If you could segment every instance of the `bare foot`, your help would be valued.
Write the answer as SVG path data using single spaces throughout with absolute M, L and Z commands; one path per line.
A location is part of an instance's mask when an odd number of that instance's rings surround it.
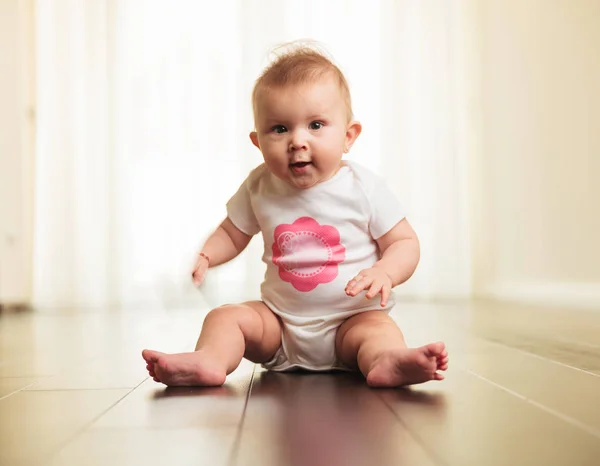
M 375 387 L 397 387 L 421 383 L 433 380 L 443 380 L 444 376 L 437 371 L 446 371 L 448 367 L 448 355 L 443 342 L 436 342 L 417 348 L 401 348 L 384 352 L 375 359 L 366 377 L 368 385 Z
M 226 379 L 226 371 L 213 358 L 209 357 L 201 351 L 173 354 L 168 354 L 150 350 L 145 350 L 141 353 L 147 364 L 146 368 L 155 381 L 163 383 L 169 386 L 222 386 Z

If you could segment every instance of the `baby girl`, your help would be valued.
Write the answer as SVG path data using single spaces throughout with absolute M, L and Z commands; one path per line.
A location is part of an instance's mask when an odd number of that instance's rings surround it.
M 443 379 L 441 372 L 448 368 L 448 354 L 442 341 L 415 348 L 407 347 L 400 329 L 388 314 L 393 305 L 392 288 L 408 280 L 418 264 L 420 252 L 418 239 L 395 197 L 379 177 L 356 163 L 343 160 L 362 130 L 361 124 L 353 119 L 349 88 L 343 73 L 324 54 L 307 47 L 296 47 L 276 59 L 257 80 L 252 95 L 255 129 L 250 135 L 251 141 L 262 153 L 265 162 L 254 169 L 227 203 L 227 216 L 202 247 L 193 271 L 193 281 L 199 285 L 208 269 L 230 261 L 242 252 L 255 234 L 262 232 L 266 272 L 261 288 L 261 300 L 221 306 L 211 311 L 206 317 L 194 352 L 171 354 L 150 350 L 142 351 L 149 373 L 156 381 L 171 386 L 220 386 L 244 357 L 274 372 L 301 369 L 312 371 L 360 370 L 369 385 L 375 387 L 396 387 Z

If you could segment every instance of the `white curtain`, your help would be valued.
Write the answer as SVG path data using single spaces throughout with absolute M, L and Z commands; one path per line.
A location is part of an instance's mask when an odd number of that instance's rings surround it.
M 225 215 L 225 203 L 251 168 L 262 162 L 260 155 L 247 138 L 252 126 L 250 95 L 254 80 L 268 61 L 270 49 L 283 42 L 305 38 L 317 39 L 334 57 L 349 79 L 356 114 L 365 129 L 349 156 L 384 176 L 405 206 L 422 243 L 422 261 L 413 279 L 396 289 L 399 296 L 467 296 L 470 291 L 466 142 L 466 95 L 462 69 L 461 10 L 458 0 L 330 1 L 231 0 L 218 2 L 138 0 L 45 0 L 37 3 L 37 79 L 38 109 L 34 265 L 34 301 L 37 306 L 102 307 L 166 307 L 198 305 L 203 299 L 212 305 L 257 297 L 263 270 L 260 238 L 255 238 L 239 259 L 213 270 L 201 292 L 191 287 L 189 273 L 196 249 Z

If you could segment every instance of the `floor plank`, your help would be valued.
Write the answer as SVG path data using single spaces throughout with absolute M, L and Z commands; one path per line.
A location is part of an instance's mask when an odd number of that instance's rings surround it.
M 367 387 L 363 377 L 355 374 L 343 374 L 275 373 L 262 371 L 258 373 L 253 384 L 234 465 L 243 466 L 257 465 L 272 466 L 315 466 L 326 465 L 355 466 L 373 464 L 382 466 L 393 465 L 436 465 L 427 450 L 399 422 L 391 410 L 384 404 L 375 391 Z
M 600 393 L 600 376 L 585 372 L 514 348 L 473 338 L 471 352 L 466 366 L 476 374 L 546 408 L 551 411 L 560 413 L 565 419 L 571 419 L 574 424 L 581 424 L 586 431 L 600 438 L 600 404 L 596 402 Z
M 515 464 L 522 466 L 547 466 L 571 464 L 581 466 L 596 466 L 600 453 L 600 441 L 594 436 L 535 406 L 523 399 L 466 371 L 453 370 L 444 382 L 437 384 L 432 382 L 407 390 L 381 392 L 381 396 L 396 414 L 401 422 L 446 465 L 457 466 L 485 465 L 489 466 Z
M 470 330 L 473 335 L 530 352 L 546 358 L 583 369 L 600 375 L 600 310 L 594 311 L 563 309 L 551 309 L 520 305 L 489 302 L 485 302 L 476 306 L 470 314 L 471 318 Z
M 171 464 L 184 465 L 227 465 L 238 433 L 238 429 L 243 415 L 254 368 L 252 363 L 245 360 L 235 372 L 231 374 L 223 387 L 211 388 L 184 387 L 168 388 L 148 378 L 110 410 L 74 438 L 47 463 L 52 466 L 91 465 Z
M 90 390 L 86 391 L 49 391 L 41 392 L 21 391 L 0 401 L 0 464 L 12 464 L 18 462 L 35 462 L 52 454 L 78 432 L 84 428 L 127 394 L 129 390 Z
M 139 350 L 129 350 L 124 348 L 121 353 L 113 352 L 96 357 L 79 364 L 74 364 L 67 369 L 64 369 L 54 376 L 45 378 L 26 390 L 102 389 L 135 388 L 149 376 Z
M 0 399 L 10 395 L 20 390 L 27 388 L 40 381 L 41 380 L 37 378 L 33 378 L 18 377 L 14 378 L 0 378 Z
M 485 302 L 401 302 L 391 313 L 412 346 L 443 339 L 450 352 L 450 369 L 444 382 L 430 383 L 407 390 L 369 390 L 361 376 L 346 374 L 277 374 L 258 370 L 246 360 L 228 379 L 224 387 L 213 389 L 191 388 L 169 389 L 148 379 L 140 353 L 146 347 L 169 352 L 192 349 L 207 310 L 190 309 L 134 311 L 57 310 L 0 315 L 0 463 L 14 466 L 127 465 L 137 464 L 292 465 L 458 465 L 597 465 L 600 454 L 600 403 L 600 313 Z
M 163 429 L 133 428 L 91 430 L 85 432 L 43 466 L 97 466 L 116 465 L 130 466 L 134 465 L 155 466 L 175 465 L 180 466 L 226 466 L 237 429 L 230 427 L 210 427 L 203 429 Z
M 91 430 L 110 428 L 146 428 L 150 429 L 161 428 L 187 429 L 191 428 L 226 427 L 237 427 L 243 415 L 253 367 L 250 362 L 231 375 L 224 386 L 215 388 L 187 387 L 178 387 L 168 388 L 149 379 L 144 382 L 125 399 L 91 426 Z

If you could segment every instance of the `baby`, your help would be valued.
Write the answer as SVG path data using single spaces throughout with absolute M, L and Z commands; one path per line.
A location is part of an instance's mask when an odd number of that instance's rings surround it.
M 301 369 L 314 371 L 359 370 L 372 387 L 396 387 L 444 379 L 440 372 L 448 368 L 448 354 L 442 341 L 415 348 L 407 348 L 401 331 L 388 314 L 394 304 L 390 289 L 408 280 L 417 266 L 420 252 L 418 239 L 394 196 L 379 177 L 360 165 L 343 159 L 361 132 L 361 124 L 353 119 L 349 87 L 341 71 L 323 54 L 310 48 L 297 47 L 276 59 L 257 80 L 252 96 L 255 127 L 249 138 L 263 155 L 264 163 L 254 169 L 227 203 L 227 217 L 205 243 L 199 255 L 192 274 L 195 285 L 201 283 L 208 268 L 228 262 L 241 253 L 255 234 L 262 232 L 266 272 L 261 288 L 261 300 L 220 306 L 206 316 L 194 353 L 169 354 L 148 350 L 142 351 L 149 373 L 156 381 L 171 386 L 221 386 L 244 357 L 273 371 Z

